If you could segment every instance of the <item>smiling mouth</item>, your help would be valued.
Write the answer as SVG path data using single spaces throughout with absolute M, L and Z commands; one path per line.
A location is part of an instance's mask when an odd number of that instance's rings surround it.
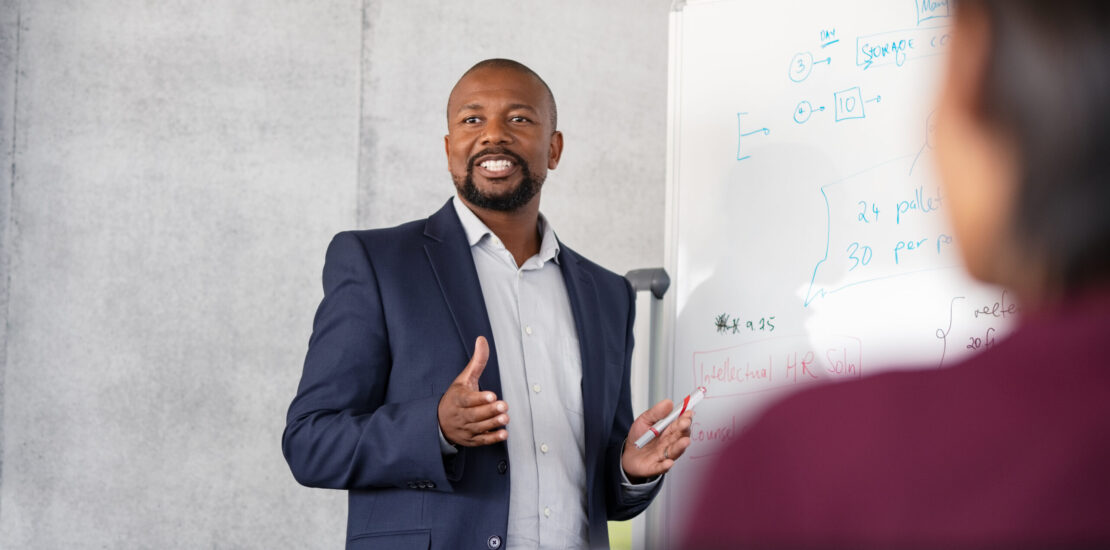
M 478 164 L 481 168 L 490 173 L 500 175 L 506 174 L 517 164 L 511 160 L 505 159 L 492 159 L 490 160 L 486 160 Z
M 509 177 L 517 173 L 524 165 L 523 161 L 512 154 L 502 151 L 485 151 L 475 156 L 471 165 L 478 174 L 483 177 L 489 179 L 501 179 Z

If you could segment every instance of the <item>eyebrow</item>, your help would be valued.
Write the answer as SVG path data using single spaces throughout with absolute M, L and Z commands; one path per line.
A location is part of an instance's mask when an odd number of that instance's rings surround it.
M 518 103 L 508 105 L 509 110 L 521 109 L 530 111 L 534 113 L 538 111 L 534 107 L 528 104 Z M 483 104 L 474 103 L 470 103 L 460 107 L 457 112 L 460 112 L 470 110 L 480 110 L 483 108 Z

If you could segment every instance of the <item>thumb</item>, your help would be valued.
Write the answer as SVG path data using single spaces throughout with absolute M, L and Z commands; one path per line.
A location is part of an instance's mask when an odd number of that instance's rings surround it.
M 478 390 L 478 381 L 488 361 L 489 355 L 489 350 L 487 341 L 483 336 L 479 336 L 475 342 L 474 352 L 469 362 L 457 378 L 456 381 L 462 383 L 475 390 Z
M 648 410 L 641 414 L 640 418 L 644 420 L 648 425 L 652 425 L 667 416 L 673 410 L 673 402 L 669 399 L 664 399 L 653 406 Z

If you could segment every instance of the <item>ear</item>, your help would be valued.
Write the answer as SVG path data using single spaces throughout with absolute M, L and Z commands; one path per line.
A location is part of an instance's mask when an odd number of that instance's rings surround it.
M 448 167 L 450 170 L 450 135 L 448 134 L 444 136 L 444 145 L 445 155 L 448 161 Z
M 563 148 L 563 134 L 559 131 L 555 131 L 552 135 L 549 151 L 548 166 L 548 170 L 555 170 L 560 160 Z

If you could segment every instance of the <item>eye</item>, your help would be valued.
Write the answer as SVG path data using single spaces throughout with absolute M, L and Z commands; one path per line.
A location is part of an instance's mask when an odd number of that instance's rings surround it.
M 471 124 L 475 124 L 479 123 L 481 119 L 479 117 L 475 116 L 470 116 L 463 119 L 461 123 L 469 125 Z
M 510 121 L 517 123 L 530 123 L 531 121 L 530 119 L 524 116 L 518 115 L 517 115 L 510 118 Z

